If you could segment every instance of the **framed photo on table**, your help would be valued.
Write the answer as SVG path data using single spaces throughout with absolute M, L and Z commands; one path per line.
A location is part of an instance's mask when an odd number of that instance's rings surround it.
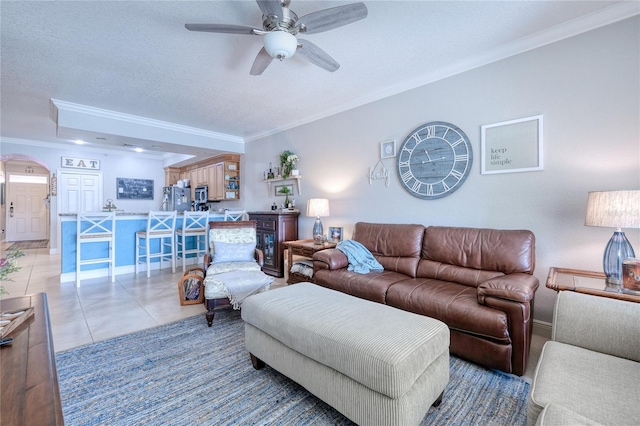
M 543 170 L 543 115 L 529 117 L 481 126 L 481 174 L 492 174 L 533 171 Z
M 342 241 L 343 237 L 343 227 L 329 227 L 328 230 L 328 238 L 330 242 L 335 243 Z

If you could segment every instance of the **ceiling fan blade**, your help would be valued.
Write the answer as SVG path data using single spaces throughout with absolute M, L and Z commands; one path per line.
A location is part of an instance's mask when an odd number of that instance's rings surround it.
M 269 55 L 264 47 L 262 47 L 255 59 L 250 72 L 250 75 L 261 75 L 271 62 L 274 59 Z
M 256 34 L 255 30 L 256 31 L 263 31 L 248 26 L 225 24 L 185 24 L 185 28 L 188 30 L 193 31 L 212 32 L 217 33 L 244 34 Z
M 312 63 L 330 72 L 336 71 L 341 66 L 336 61 L 323 50 L 314 44 L 307 40 L 298 39 L 300 46 L 297 51 L 308 60 Z
M 282 21 L 283 15 L 282 6 L 280 0 L 256 0 L 261 10 L 264 15 L 274 15 L 278 17 L 279 21 Z
M 334 7 L 311 13 L 298 19 L 296 26 L 304 25 L 305 29 L 301 31 L 307 34 L 319 33 L 343 26 L 357 21 L 366 18 L 368 13 L 367 7 L 362 3 L 355 3 L 347 5 Z

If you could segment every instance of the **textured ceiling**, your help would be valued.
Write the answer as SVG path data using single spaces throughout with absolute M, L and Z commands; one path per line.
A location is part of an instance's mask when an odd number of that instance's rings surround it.
M 498 1 L 494 2 L 414 1 L 364 1 L 369 11 L 367 19 L 324 33 L 303 36 L 329 53 L 342 67 L 332 74 L 313 65 L 299 55 L 283 62 L 274 61 L 261 76 L 249 76 L 249 70 L 262 44 L 260 36 L 187 32 L 184 23 L 226 23 L 261 27 L 261 13 L 255 1 L 2 1 L 1 6 L 1 137 L 65 144 L 77 137 L 88 137 L 92 145 L 120 149 L 125 139 L 99 129 L 87 129 L 83 132 L 65 131 L 56 136 L 56 124 L 50 114 L 51 99 L 193 128 L 247 141 L 421 85 L 430 81 L 637 14 L 639 2 L 591 1 Z M 204 155 L 215 152 L 200 148 L 193 150 L 179 144 L 162 144 L 143 134 L 136 142 L 150 150 Z M 352 2 L 292 0 L 291 9 L 299 15 Z

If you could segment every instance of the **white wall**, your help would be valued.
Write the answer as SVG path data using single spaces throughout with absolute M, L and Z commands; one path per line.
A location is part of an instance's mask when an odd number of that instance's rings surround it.
M 323 220 L 324 226 L 343 226 L 348 237 L 356 221 L 407 223 L 533 230 L 537 239 L 537 265 L 535 273 L 541 285 L 537 293 L 534 318 L 551 322 L 555 293 L 544 286 L 550 266 L 602 271 L 602 254 L 613 229 L 584 227 L 587 192 L 597 190 L 640 189 L 640 60 L 638 48 L 640 17 L 630 19 L 553 44 L 321 120 L 289 130 L 248 144 L 243 162 L 244 204 L 250 210 L 266 210 L 273 201 L 282 202 L 278 197 L 268 197 L 262 175 L 270 160 L 276 165 L 280 151 L 290 149 L 301 157 L 298 167 L 303 177 L 303 196 L 295 195 L 299 206 L 305 206 L 307 198 L 326 197 L 330 199 L 331 217 Z M 427 201 L 412 197 L 399 185 L 394 158 L 383 160 L 392 173 L 390 188 L 380 181 L 369 184 L 367 173 L 379 159 L 379 142 L 394 139 L 400 144 L 413 128 L 430 121 L 447 121 L 460 127 L 470 138 L 474 153 L 474 168 L 461 188 L 446 198 Z M 480 125 L 544 114 L 544 171 L 490 175 L 480 175 Z M 300 220 L 300 237 L 310 238 L 313 219 L 305 217 L 303 210 Z M 626 234 L 640 255 L 640 230 L 627 230 Z
M 34 141 L 25 141 L 21 143 L 18 139 L 1 139 L 0 152 L 3 158 L 14 155 L 19 155 L 34 158 L 50 169 L 50 175 L 61 170 L 77 171 L 79 169 L 61 168 L 61 156 L 77 158 L 94 159 L 100 160 L 101 164 L 99 171 L 103 174 L 104 200 L 111 199 L 117 207 L 131 213 L 143 213 L 152 210 L 160 210 L 162 202 L 162 188 L 164 184 L 164 172 L 162 160 L 145 159 L 135 155 L 126 156 L 112 153 L 107 154 L 102 151 L 93 151 L 89 148 L 81 147 L 74 149 L 62 149 L 45 147 L 46 143 L 39 143 L 32 145 Z M 117 200 L 116 178 L 127 178 L 154 179 L 154 200 Z M 58 222 L 57 197 L 52 197 L 51 207 L 50 234 L 50 247 L 54 253 L 57 248 L 57 234 Z

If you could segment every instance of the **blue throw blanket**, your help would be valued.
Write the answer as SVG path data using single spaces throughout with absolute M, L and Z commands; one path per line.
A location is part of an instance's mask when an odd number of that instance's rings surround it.
M 336 248 L 344 253 L 347 257 L 349 262 L 348 271 L 352 271 L 360 274 L 364 274 L 368 273 L 372 270 L 382 270 L 384 269 L 380 263 L 376 260 L 368 249 L 362 244 L 352 240 L 345 240 L 337 244 Z

